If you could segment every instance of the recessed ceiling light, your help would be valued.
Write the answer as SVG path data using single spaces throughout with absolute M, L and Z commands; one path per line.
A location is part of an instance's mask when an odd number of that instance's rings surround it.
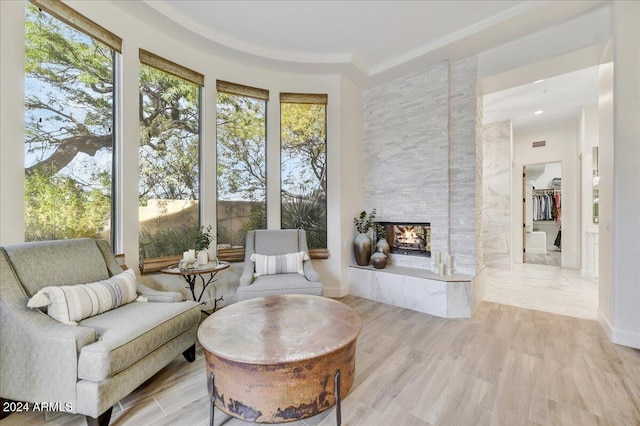
M 540 79 L 538 80 L 537 80 L 532 83 L 537 84 L 538 84 L 544 81 L 544 79 Z
M 539 115 L 543 113 L 545 111 L 541 110 L 537 110 L 539 111 L 536 111 L 535 110 L 534 115 Z

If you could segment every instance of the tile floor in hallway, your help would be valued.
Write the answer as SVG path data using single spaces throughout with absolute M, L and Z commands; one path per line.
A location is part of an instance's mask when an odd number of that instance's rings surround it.
M 555 266 L 530 264 L 514 264 L 511 269 L 487 267 L 486 274 L 487 289 L 484 300 L 493 302 L 575 317 L 596 320 L 598 307 L 598 282 L 581 276 L 579 270 L 563 268 Z

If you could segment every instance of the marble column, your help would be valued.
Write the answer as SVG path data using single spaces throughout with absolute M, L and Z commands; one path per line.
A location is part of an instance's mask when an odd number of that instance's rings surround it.
M 499 267 L 509 267 L 511 262 L 510 257 L 511 237 L 510 239 L 511 226 L 510 205 L 512 134 L 510 120 L 485 125 L 483 129 L 483 172 L 482 244 L 484 265 Z

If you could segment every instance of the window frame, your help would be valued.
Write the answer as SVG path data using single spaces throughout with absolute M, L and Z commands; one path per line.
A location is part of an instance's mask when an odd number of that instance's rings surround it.
M 200 73 L 190 69 L 144 49 L 139 48 L 139 59 L 140 65 L 144 65 L 166 73 L 182 79 L 194 84 L 198 87 L 198 180 L 199 184 L 198 191 L 198 228 L 202 227 L 203 208 L 202 204 L 203 192 L 203 152 L 204 130 L 203 107 L 205 76 Z M 139 263 L 139 269 L 141 274 L 147 274 L 161 271 L 162 269 L 176 264 L 182 259 L 182 255 L 174 255 L 151 258 L 140 258 Z
M 328 178 L 328 94 L 312 93 L 281 92 L 280 95 L 280 203 L 282 207 L 283 199 L 282 190 L 283 186 L 282 161 L 283 128 L 282 123 L 282 104 L 299 104 L 324 105 L 324 110 L 325 162 L 327 162 L 327 173 L 325 180 L 326 189 L 324 206 L 327 224 L 325 228 L 327 245 L 328 246 Z M 329 255 L 328 247 L 316 248 L 308 250 L 312 259 L 327 259 Z M 282 228 L 282 214 L 281 212 L 280 225 Z
M 118 159 L 120 143 L 121 121 L 119 116 L 120 110 L 119 106 L 122 82 L 119 78 L 121 73 L 122 38 L 93 21 L 66 4 L 59 0 L 27 0 L 30 4 L 61 22 L 108 47 L 112 53 L 112 75 L 113 79 L 112 92 L 111 131 L 111 167 L 110 198 L 109 243 L 114 249 L 118 249 L 121 241 L 120 234 L 121 222 L 118 216 L 122 194 L 118 191 L 120 180 L 118 173 L 121 166 Z
M 269 161 L 268 160 L 268 119 L 269 97 L 269 90 L 254 87 L 221 80 L 216 80 L 216 100 L 219 93 L 224 93 L 232 95 L 257 99 L 265 102 L 264 128 L 265 132 L 265 201 L 265 222 L 267 221 L 268 209 L 268 178 L 267 173 Z M 240 247 L 233 247 L 225 249 L 217 249 L 217 256 L 219 260 L 231 262 L 243 262 L 245 257 L 245 246 Z M 216 190 L 218 185 L 218 178 L 217 174 L 218 162 L 218 139 L 217 124 L 216 122 Z M 219 195 L 217 189 L 216 191 L 216 233 L 218 230 L 218 219 Z

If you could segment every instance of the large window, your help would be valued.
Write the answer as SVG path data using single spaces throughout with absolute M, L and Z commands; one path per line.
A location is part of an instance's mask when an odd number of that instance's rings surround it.
M 327 245 L 327 174 L 326 151 L 326 113 L 327 95 L 281 93 L 281 204 L 281 228 L 302 229 L 306 231 L 309 249 L 325 249 Z
M 200 224 L 199 206 L 200 188 L 200 94 L 204 79 L 201 75 L 145 51 L 141 50 L 140 86 L 139 209 L 139 243 L 141 259 L 145 260 L 180 255 L 186 250 L 194 248 Z
M 217 110 L 217 241 L 221 250 L 244 245 L 247 230 L 266 228 L 266 110 L 269 91 L 218 81 Z
M 59 1 L 47 2 L 43 5 L 36 0 L 26 4 L 25 55 L 25 241 L 89 237 L 101 237 L 113 241 L 113 169 L 115 124 L 114 119 L 114 67 L 116 52 L 120 52 L 121 40 Z

